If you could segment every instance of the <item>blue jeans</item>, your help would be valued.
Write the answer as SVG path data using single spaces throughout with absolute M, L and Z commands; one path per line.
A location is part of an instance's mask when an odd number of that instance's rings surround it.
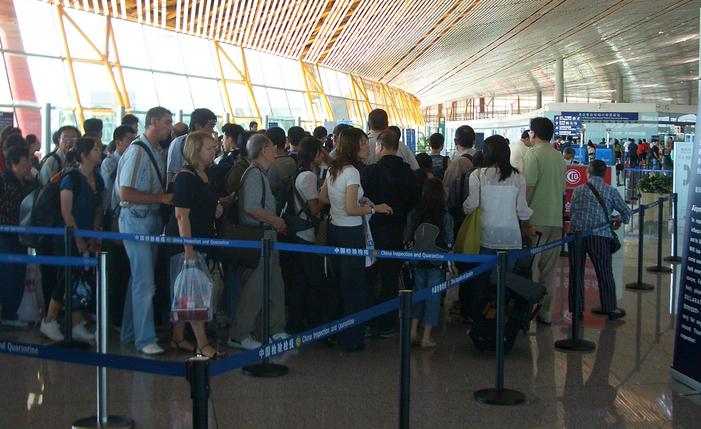
M 155 343 L 157 339 L 155 331 L 154 320 L 153 299 L 155 291 L 155 285 L 154 270 L 158 249 L 157 245 L 149 243 L 130 241 L 124 241 L 125 249 L 129 259 L 131 274 L 129 285 L 126 296 L 122 324 L 121 339 L 122 343 L 134 342 L 138 351 L 150 344 Z M 160 234 L 162 228 L 160 215 L 156 212 L 150 212 L 145 217 L 135 216 L 129 209 L 122 209 L 119 220 L 119 231 L 124 233 L 155 235 Z
M 437 326 L 439 317 L 441 294 L 432 294 L 423 302 L 413 305 L 412 312 L 412 319 L 415 320 L 423 321 L 424 325 Z M 445 278 L 443 269 L 438 268 L 417 268 L 413 270 L 414 274 L 414 290 L 416 291 L 433 287 L 435 285 L 442 282 Z
M 26 269 L 26 265 L 22 264 L 0 264 L 0 304 L 2 307 L 2 320 L 15 320 L 18 318 L 17 314 L 23 295 L 25 283 Z M 17 235 L 9 234 L 4 234 L 0 236 L 0 253 L 20 255 L 26 255 L 26 248 L 20 245 Z

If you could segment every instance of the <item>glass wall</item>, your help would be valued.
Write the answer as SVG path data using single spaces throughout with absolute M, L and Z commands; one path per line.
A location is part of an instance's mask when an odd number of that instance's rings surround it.
M 33 0 L 13 0 L 23 50 L 2 50 L 2 62 L 13 55 L 26 58 L 27 66 L 23 76 L 9 76 L 5 67 L 0 67 L 0 106 L 4 109 L 20 106 L 42 108 L 49 102 L 53 107 L 50 127 L 67 123 L 79 124 L 85 117 L 116 117 L 126 110 L 141 115 L 152 106 L 161 105 L 176 113 L 179 120 L 196 107 L 208 107 L 222 118 L 245 124 L 251 120 L 263 121 L 267 118 L 280 124 L 301 124 L 308 128 L 330 122 L 349 121 L 359 126 L 365 123 L 369 107 L 387 109 L 391 122 L 404 127 L 419 125 L 422 121 L 417 100 L 399 90 L 333 70 L 314 66 L 313 83 L 305 74 L 299 61 L 132 22 Z M 12 79 L 31 82 L 35 96 L 22 97 L 12 93 Z M 107 138 L 116 119 L 110 119 L 104 131 Z M 363 86 L 365 91 L 354 90 L 353 80 Z M 323 93 L 316 92 L 315 87 L 323 88 Z

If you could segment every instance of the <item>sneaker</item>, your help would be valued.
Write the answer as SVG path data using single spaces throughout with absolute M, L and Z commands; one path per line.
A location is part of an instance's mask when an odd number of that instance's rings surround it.
M 250 335 L 241 340 L 236 340 L 230 337 L 226 344 L 230 348 L 238 349 L 253 350 L 263 345 L 256 340 Z
M 27 322 L 18 320 L 3 320 L 0 323 L 2 326 L 14 328 L 20 328 L 24 329 L 28 328 L 29 324 Z
M 53 320 L 52 322 L 47 323 L 42 319 L 40 327 L 40 332 L 48 338 L 54 341 L 63 341 L 64 337 L 61 332 L 59 324 L 57 320 Z
M 156 343 L 151 343 L 139 350 L 139 352 L 148 355 L 156 355 L 163 354 L 164 350 Z
M 72 335 L 73 339 L 90 342 L 94 341 L 95 335 L 86 329 L 85 325 L 81 324 L 76 325 L 78 326 L 73 327 L 72 331 Z
M 283 331 L 284 332 L 280 332 L 273 334 L 270 338 L 271 341 L 277 341 L 284 340 L 290 338 L 290 335 L 287 333 Z
M 393 337 L 396 333 L 397 331 L 393 328 L 389 328 L 391 329 L 381 330 L 377 333 L 377 337 L 381 339 L 387 339 Z

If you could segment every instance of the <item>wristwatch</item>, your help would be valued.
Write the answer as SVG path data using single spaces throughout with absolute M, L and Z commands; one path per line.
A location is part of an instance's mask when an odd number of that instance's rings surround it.
M 371 211 L 371 215 L 374 215 L 376 213 L 376 209 L 375 209 L 374 205 L 370 205 Z

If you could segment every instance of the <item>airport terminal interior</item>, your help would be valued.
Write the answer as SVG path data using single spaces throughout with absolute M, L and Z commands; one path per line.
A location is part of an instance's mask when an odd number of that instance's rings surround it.
M 695 128 L 699 113 L 700 0 L 256 0 L 0 0 L 0 386 L 0 428 L 499 428 L 698 428 L 701 417 L 701 147 Z M 400 290 L 412 290 L 407 307 L 396 298 Z

